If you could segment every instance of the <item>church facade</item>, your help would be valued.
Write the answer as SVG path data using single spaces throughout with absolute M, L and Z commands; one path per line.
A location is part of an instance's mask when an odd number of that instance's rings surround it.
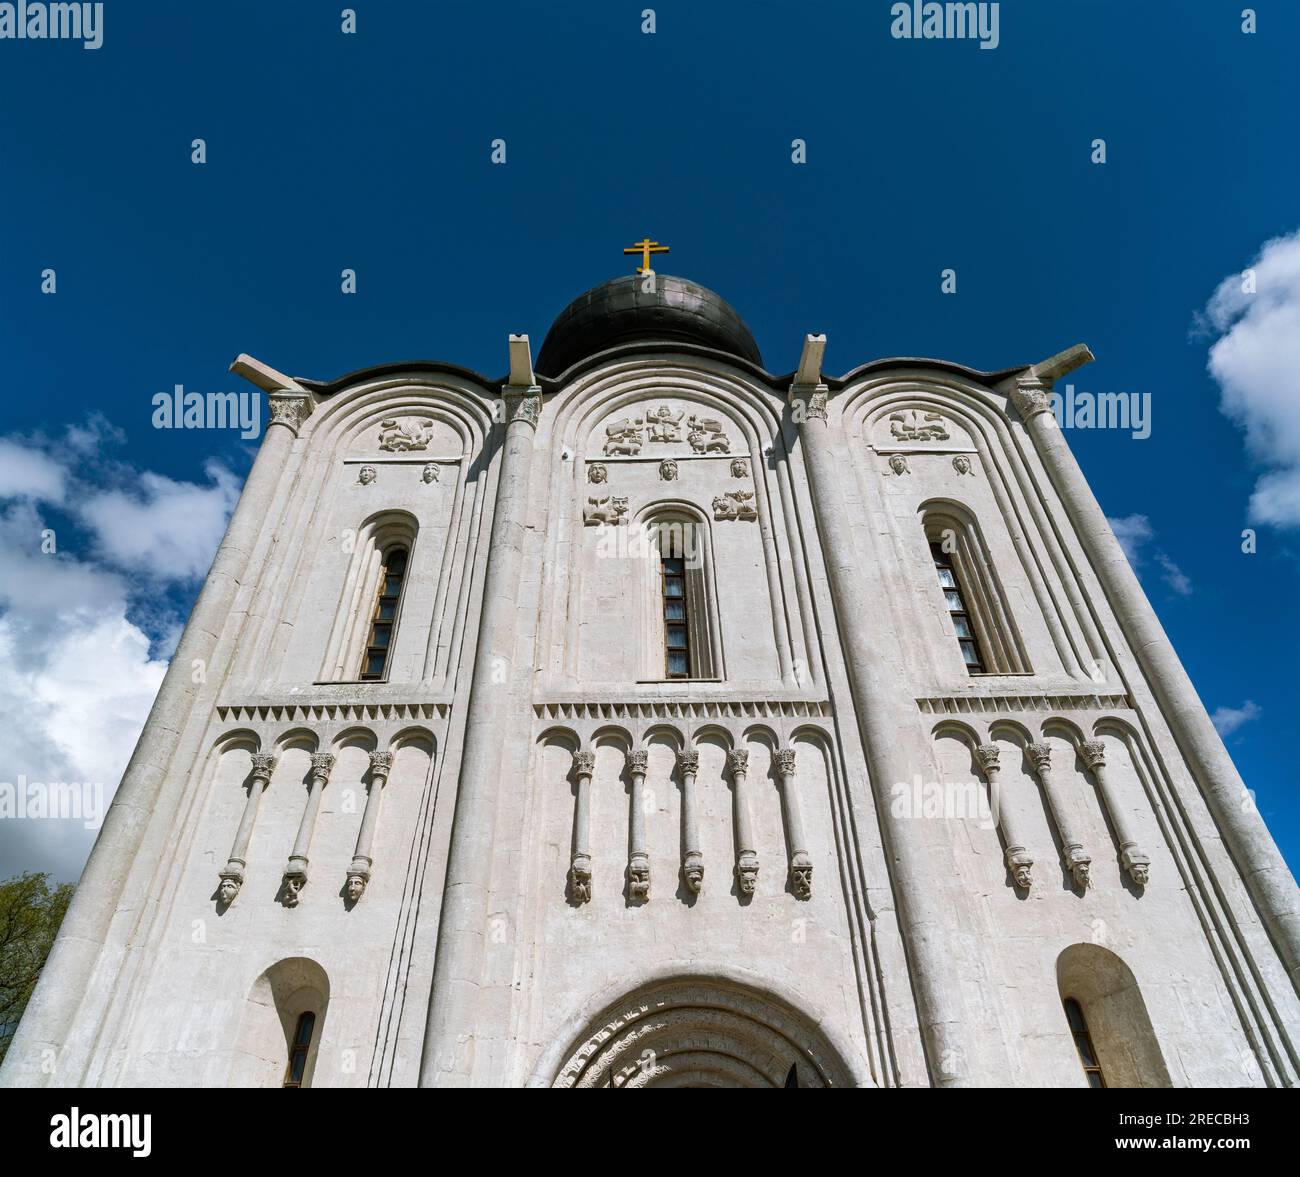
M 822 372 L 823 338 L 807 335 L 797 372 L 773 377 L 736 311 L 694 282 L 646 272 L 599 285 L 560 314 L 534 361 L 527 336 L 509 337 L 509 375 L 494 381 L 444 362 L 374 366 L 330 383 L 290 378 L 244 356 L 233 367 L 268 393 L 271 419 L 254 466 L 0 1077 L 8 1085 L 693 1087 L 1292 1086 L 1300 1069 L 1300 895 L 1076 463 L 1052 414 L 1052 383 L 1092 357 L 1081 345 L 1039 364 L 986 373 L 931 359 L 873 360 L 836 379 Z

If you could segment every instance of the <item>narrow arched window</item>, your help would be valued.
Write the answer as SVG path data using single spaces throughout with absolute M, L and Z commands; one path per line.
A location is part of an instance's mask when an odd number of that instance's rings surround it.
M 378 588 L 378 595 L 371 621 L 361 669 L 360 678 L 367 681 L 382 680 L 386 674 L 396 629 L 399 605 L 407 568 L 408 553 L 405 548 L 397 547 L 389 550 L 385 556 Z
M 662 600 L 664 624 L 666 677 L 671 678 L 690 678 L 691 665 L 685 559 L 665 555 L 661 557 Z
M 985 673 L 985 665 L 979 641 L 952 558 L 945 552 L 942 543 L 931 541 L 930 547 L 941 586 L 966 668 L 970 674 Z
M 1082 1009 L 1078 1001 L 1073 998 L 1065 998 L 1063 1004 L 1067 1019 L 1089 1087 L 1096 1089 L 1104 1089 L 1106 1085 L 1102 1071 Z
M 647 560 L 646 601 L 649 615 L 643 628 L 646 640 L 645 673 L 649 680 L 711 680 L 721 676 L 721 656 L 705 543 L 697 520 L 666 512 L 649 523 L 654 559 Z
M 308 1011 L 302 1013 L 297 1020 L 284 1082 L 284 1088 L 301 1088 L 304 1084 L 305 1073 L 316 1020 L 315 1012 Z

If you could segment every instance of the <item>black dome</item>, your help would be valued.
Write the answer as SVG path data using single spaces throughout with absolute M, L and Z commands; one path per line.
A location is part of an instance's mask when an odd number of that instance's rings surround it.
M 761 354 L 748 328 L 731 306 L 716 293 L 683 278 L 657 273 L 655 293 L 644 293 L 641 275 L 631 274 L 614 278 L 582 294 L 562 311 L 551 327 L 537 356 L 536 369 L 544 375 L 558 376 L 580 360 L 614 346 L 644 340 L 690 342 L 738 356 L 762 367 Z

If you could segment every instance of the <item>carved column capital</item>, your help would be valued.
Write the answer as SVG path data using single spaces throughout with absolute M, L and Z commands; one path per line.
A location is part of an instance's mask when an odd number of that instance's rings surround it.
M 1036 772 L 1041 774 L 1051 768 L 1051 744 L 1044 742 L 1036 742 L 1027 745 L 1026 752 Z
M 588 750 L 584 750 L 575 753 L 573 757 L 574 774 L 579 777 L 590 777 L 594 774 L 595 756 L 593 752 Z
M 644 775 L 647 770 L 648 760 L 648 752 L 644 749 L 636 749 L 626 753 L 626 762 L 628 770 L 632 775 Z
M 261 781 L 264 785 L 270 782 L 276 762 L 276 756 L 272 754 L 254 753 L 252 757 L 252 776 L 254 780 Z
M 778 773 L 783 778 L 791 776 L 796 772 L 796 750 L 792 748 L 781 748 L 774 754 Z
M 727 757 L 730 770 L 733 775 L 743 775 L 748 771 L 749 753 L 747 749 L 736 749 L 729 752 Z
M 311 397 L 305 394 L 284 391 L 267 394 L 269 411 L 268 429 L 274 425 L 283 425 L 297 437 L 302 424 L 311 413 L 313 408 Z
M 312 753 L 311 758 L 311 772 L 313 777 L 319 779 L 322 784 L 327 782 L 335 762 L 335 756 L 331 753 Z
M 1000 746 L 994 743 L 979 744 L 976 750 L 978 760 L 985 773 L 997 773 L 1000 769 Z
M 697 773 L 699 764 L 699 752 L 692 747 L 679 752 L 677 758 L 679 771 L 684 775 Z
M 1079 745 L 1079 753 L 1086 767 L 1092 771 L 1105 766 L 1105 744 L 1100 741 L 1087 741 Z
M 827 407 L 828 387 L 823 384 L 809 385 L 792 384 L 789 394 L 789 401 L 792 407 L 792 413 L 797 423 L 807 420 L 818 420 L 825 422 L 828 418 Z
M 535 428 L 540 415 L 542 401 L 540 387 L 518 388 L 506 386 L 502 393 L 505 404 L 506 421 L 509 425 L 519 420 Z
M 1022 420 L 1026 423 L 1033 417 L 1041 413 L 1052 413 L 1052 394 L 1047 385 L 1038 379 L 1022 377 L 1016 380 L 1009 390 L 1009 398 Z

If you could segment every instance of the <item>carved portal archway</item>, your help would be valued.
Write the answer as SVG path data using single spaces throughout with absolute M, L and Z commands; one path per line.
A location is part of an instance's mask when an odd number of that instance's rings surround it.
M 717 1088 L 852 1087 L 851 1069 L 815 1022 L 783 1000 L 738 983 L 710 978 L 685 978 L 649 983 L 606 1009 L 570 1049 L 552 1084 L 558 1088 L 600 1088 L 713 1087 Z

